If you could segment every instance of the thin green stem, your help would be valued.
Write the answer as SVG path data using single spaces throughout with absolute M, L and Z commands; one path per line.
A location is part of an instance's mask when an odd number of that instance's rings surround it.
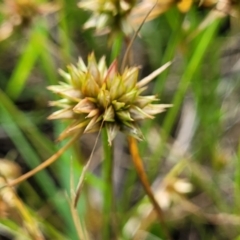
M 68 23 L 67 18 L 67 16 L 66 7 L 63 5 L 68 4 L 65 1 L 61 0 L 62 8 L 63 11 L 60 11 L 59 13 L 60 23 L 59 34 L 59 38 L 61 42 L 61 54 L 64 60 L 64 62 L 68 63 L 71 62 L 71 43 L 69 35 Z
M 103 127 L 102 134 L 102 138 L 104 154 L 103 171 L 103 178 L 105 181 L 104 197 L 103 200 L 104 201 L 103 206 L 103 239 L 112 239 L 112 233 L 116 239 L 117 235 L 117 232 L 115 212 L 114 195 L 113 174 L 114 162 L 113 151 L 114 147 L 113 146 L 109 146 L 108 141 L 107 130 Z M 122 48 L 122 44 L 123 38 L 122 34 L 119 34 L 115 39 L 112 49 L 110 58 L 110 62 L 112 62 L 119 57 Z M 111 230 L 113 229 L 114 231 Z
M 115 223 L 114 219 L 112 219 L 113 213 L 114 198 L 113 173 L 114 164 L 113 151 L 113 146 L 109 146 L 108 142 L 108 138 L 106 129 L 104 128 L 102 131 L 103 148 L 104 152 L 103 176 L 103 177 L 105 181 L 104 198 L 103 209 L 103 238 L 101 239 L 112 239 L 112 229 L 114 229 Z
M 112 62 L 117 58 L 118 58 L 122 48 L 123 37 L 122 34 L 119 34 L 118 37 L 116 37 L 114 42 L 113 43 L 111 52 L 110 61 L 111 62 Z

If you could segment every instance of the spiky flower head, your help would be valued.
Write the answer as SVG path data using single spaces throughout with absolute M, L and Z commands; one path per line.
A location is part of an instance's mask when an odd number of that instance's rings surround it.
M 63 131 L 59 138 L 61 140 L 77 131 L 86 133 L 98 131 L 104 126 L 107 130 L 109 145 L 112 142 L 118 131 L 122 131 L 129 135 L 131 135 L 140 140 L 144 139 L 137 121 L 148 118 L 152 119 L 155 114 L 162 112 L 171 105 L 161 104 L 152 104 L 159 99 L 154 95 L 146 96 L 140 94 L 146 89 L 146 85 L 155 75 L 151 75 L 138 82 L 139 68 L 137 67 L 125 68 L 122 74 L 117 71 L 117 61 L 114 61 L 108 69 L 103 56 L 97 64 L 94 54 L 90 54 L 88 58 L 88 63 L 86 66 L 81 57 L 76 66 L 72 65 L 68 66 L 68 72 L 59 71 L 65 80 L 58 85 L 49 86 L 48 89 L 57 94 L 62 98 L 56 101 L 50 102 L 50 105 L 62 108 L 49 116 L 49 119 L 71 119 L 72 121 L 68 128 Z
M 129 16 L 132 10 L 136 3 L 136 0 L 83 0 L 77 5 L 81 8 L 92 12 L 92 15 L 89 20 L 85 23 L 84 28 L 96 28 L 96 32 L 99 34 L 103 34 L 110 31 L 114 33 L 119 31 L 125 33 L 123 34 L 128 35 L 132 32 L 133 28 L 132 28 L 129 20 Z

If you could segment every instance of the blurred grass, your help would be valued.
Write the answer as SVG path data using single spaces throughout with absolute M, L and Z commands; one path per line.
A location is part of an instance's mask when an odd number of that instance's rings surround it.
M 221 49 L 231 35 L 231 29 L 223 38 L 219 34 L 223 21 L 217 20 L 192 40 L 188 38 L 196 29 L 206 14 L 201 14 L 199 10 L 194 8 L 185 15 L 179 12 L 175 7 L 151 22 L 146 23 L 141 32 L 142 50 L 147 57 L 147 71 L 150 72 L 170 60 L 175 59 L 173 65 L 158 77 L 149 91 L 156 93 L 163 103 L 173 103 L 173 107 L 160 117 L 142 124 L 143 135 L 148 136 L 150 131 L 161 128 L 157 133 L 161 141 L 154 147 L 155 140 L 140 142 L 139 146 L 143 159 L 147 158 L 146 171 L 152 181 L 158 178 L 164 179 L 176 164 L 186 158 L 193 163 L 188 165 L 188 169 L 173 176 L 186 178 L 194 185 L 194 191 L 185 197 L 187 201 L 199 204 L 202 212 L 216 214 L 226 213 L 232 216 L 240 216 L 240 168 L 239 143 L 237 138 L 237 148 L 231 147 L 231 153 L 224 154 L 223 139 L 225 135 L 224 121 L 227 117 L 222 110 L 223 99 L 219 92 L 219 86 L 225 81 L 221 75 Z M 42 127 L 46 122 L 38 122 L 29 116 L 26 110 L 21 109 L 20 101 L 27 101 L 31 112 L 35 112 L 39 108 L 49 114 L 45 102 L 52 98 L 51 94 L 44 95 L 43 104 L 35 107 L 36 101 L 32 87 L 44 87 L 51 84 L 56 84 L 60 78 L 57 72 L 58 67 L 64 68 L 68 64 L 77 61 L 77 57 L 95 51 L 99 56 L 103 54 L 108 56 L 106 38 L 94 36 L 92 31 L 83 31 L 82 26 L 89 15 L 76 7 L 75 1 L 67 1 L 61 0 L 62 8 L 48 19 L 43 21 L 38 19 L 31 26 L 28 36 L 23 32 L 19 35 L 25 39 L 14 62 L 14 66 L 9 74 L 6 61 L 0 71 L 0 86 L 6 86 L 0 93 L 0 117 L 1 129 L 6 133 L 7 137 L 3 134 L 1 141 L 10 139 L 12 144 L 7 150 L 3 148 L 0 153 L 2 157 L 14 147 L 21 158 L 19 162 L 25 169 L 32 169 L 62 146 L 65 142 L 56 144 L 54 140 L 65 127 L 65 123 L 53 122 L 44 132 Z M 86 222 L 86 226 L 97 239 L 111 239 L 111 218 L 112 204 L 116 205 L 115 217 L 118 221 L 117 232 L 119 239 L 131 239 L 124 233 L 124 228 L 131 219 L 144 222 L 138 211 L 146 202 L 142 198 L 144 194 L 137 182 L 137 175 L 129 164 L 123 178 L 118 180 L 123 184 L 119 199 L 112 202 L 112 183 L 108 182 L 111 167 L 111 156 L 106 156 L 101 177 L 89 171 L 86 176 L 87 185 L 78 204 L 78 211 L 81 221 Z M 70 196 L 70 162 L 73 161 L 73 172 L 75 183 L 79 177 L 86 160 L 78 145 L 67 151 L 49 170 L 43 171 L 34 176 L 34 180 L 19 186 L 19 194 L 26 200 L 32 209 L 40 204 L 53 211 L 60 223 L 56 223 L 50 217 L 44 220 L 36 214 L 32 214 L 40 224 L 42 231 L 58 239 L 78 239 L 67 200 L 66 193 Z M 186 211 L 178 198 L 175 204 L 186 216 L 179 222 L 170 219 L 175 210 L 173 206 L 166 210 L 166 218 L 174 239 L 188 239 L 192 231 L 196 240 L 201 239 L 240 239 L 239 226 L 222 221 L 220 225 Z M 196 111 L 196 129 L 188 152 L 185 156 L 178 155 L 176 161 L 164 162 L 173 144 L 183 104 L 186 98 L 190 98 Z M 4 228 L 12 235 L 17 235 L 26 234 L 13 220 L 0 218 L 0 237 Z M 10 46 L 18 43 L 18 36 L 14 35 L 0 44 L 6 55 L 13 51 Z M 103 199 L 103 209 L 99 209 L 99 205 L 92 206 L 93 198 L 89 191 L 93 188 Z M 111 60 L 118 56 L 122 45 L 121 35 L 115 42 L 110 55 Z M 239 118 L 237 109 L 239 98 L 237 97 L 236 106 L 229 104 L 228 108 L 236 108 L 236 123 Z M 153 221 L 150 228 L 144 230 L 156 235 Z M 105 152 L 109 152 L 105 137 Z M 96 215 L 87 218 L 91 213 Z M 189 24 L 187 29 L 182 26 Z
M 41 22 L 39 22 L 39 24 L 33 27 L 32 31 L 29 37 L 29 41 L 27 43 L 23 48 L 24 49 L 21 56 L 17 62 L 17 64 L 14 69 L 6 87 L 6 91 L 9 96 L 14 99 L 18 98 L 26 84 L 26 82 L 40 53 L 45 51 L 46 37 L 47 37 L 46 32 L 44 32 L 41 26 Z

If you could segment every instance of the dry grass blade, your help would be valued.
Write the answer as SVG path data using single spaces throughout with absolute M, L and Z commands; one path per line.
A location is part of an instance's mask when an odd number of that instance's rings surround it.
M 129 44 L 128 45 L 124 55 L 120 70 L 122 73 L 126 65 L 130 52 L 132 46 L 134 42 L 134 41 L 136 38 L 142 27 L 146 21 L 149 15 L 155 7 L 157 5 L 158 1 L 158 0 L 156 2 L 150 10 L 145 17 L 137 30 L 134 34 Z
M 100 127 L 100 130 L 99 131 L 96 139 L 90 156 L 82 171 L 81 175 L 79 179 L 76 191 L 76 194 L 74 200 L 74 206 L 76 209 L 78 201 L 81 193 L 81 191 L 83 187 L 85 175 L 89 167 L 90 166 L 94 151 L 95 151 L 97 144 L 101 131 L 101 130 L 103 126 L 104 121 L 103 121 Z
M 16 185 L 29 178 L 50 165 L 58 159 L 73 143 L 79 138 L 82 133 L 83 132 L 79 133 L 79 131 L 70 141 L 59 150 L 53 155 L 41 164 L 37 166 L 37 167 L 32 170 L 8 183 L 7 185 L 1 187 L 0 189 L 5 187 L 7 186 L 11 187 Z
M 31 239 L 41 240 L 45 240 L 45 238 L 39 228 L 37 220 L 31 215 L 26 206 L 21 200 L 18 196 L 15 191 L 12 187 L 8 187 L 3 190 L 3 194 L 6 196 L 6 201 L 8 198 L 10 206 L 18 213 L 21 219 L 23 227 L 24 228 Z M 4 181 L 7 185 L 7 181 L 4 176 L 0 176 L 1 180 L 4 179 Z
M 180 198 L 182 208 L 187 212 L 191 214 L 195 215 L 205 221 L 207 220 L 208 221 L 215 225 L 234 226 L 234 225 L 239 226 L 240 224 L 240 218 L 238 215 L 234 214 L 226 213 L 222 212 L 212 213 L 207 213 L 201 208 L 192 202 L 187 199 L 183 197 Z
M 71 166 L 70 183 L 70 192 L 71 198 L 68 197 L 69 206 L 70 206 L 71 213 L 76 230 L 78 235 L 79 239 L 84 240 L 88 240 L 90 239 L 85 227 L 81 221 L 80 221 L 78 212 L 74 205 L 75 194 L 74 189 L 75 189 L 74 185 L 73 174 L 72 168 L 73 170 L 72 164 L 72 160 L 71 162 Z
M 132 160 L 138 175 L 146 193 L 148 196 L 158 216 L 158 218 L 162 227 L 162 229 L 167 239 L 170 239 L 170 237 L 167 231 L 167 230 L 164 219 L 163 212 L 161 208 L 155 198 L 148 181 L 147 176 L 145 172 L 141 158 L 139 154 L 136 140 L 132 137 L 128 137 L 129 147 L 130 152 L 132 157 Z
M 162 66 L 157 69 L 149 75 L 137 83 L 137 86 L 140 87 L 147 85 L 152 79 L 156 77 L 161 73 L 173 63 L 170 61 L 166 63 Z

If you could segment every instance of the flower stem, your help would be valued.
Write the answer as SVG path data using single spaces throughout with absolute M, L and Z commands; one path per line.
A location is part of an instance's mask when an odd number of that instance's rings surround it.
M 110 62 L 112 62 L 116 59 L 118 58 L 122 48 L 123 37 L 122 34 L 119 34 L 115 39 L 115 41 L 113 43 L 112 49 L 111 51 Z
M 108 138 L 106 129 L 104 128 L 102 131 L 103 146 L 104 154 L 103 175 L 103 177 L 105 181 L 105 186 L 103 202 L 103 238 L 101 239 L 115 239 L 115 238 L 117 234 L 116 229 L 116 220 L 114 212 L 115 212 L 114 207 L 114 190 L 113 177 L 114 163 L 113 150 L 113 146 L 109 146 L 108 142 Z M 115 235 L 113 238 L 112 234 Z
M 112 239 L 117 238 L 117 222 L 115 213 L 114 188 L 113 179 L 114 159 L 113 152 L 114 146 L 109 146 L 108 142 L 108 138 L 107 131 L 104 127 L 102 130 L 102 138 L 104 154 L 103 171 L 103 177 L 105 181 L 105 186 L 103 200 L 103 238 L 101 239 Z M 122 48 L 123 36 L 120 32 L 119 35 L 116 37 L 111 50 L 110 62 L 112 62 L 119 57 Z M 113 234 L 114 236 L 111 235 Z

